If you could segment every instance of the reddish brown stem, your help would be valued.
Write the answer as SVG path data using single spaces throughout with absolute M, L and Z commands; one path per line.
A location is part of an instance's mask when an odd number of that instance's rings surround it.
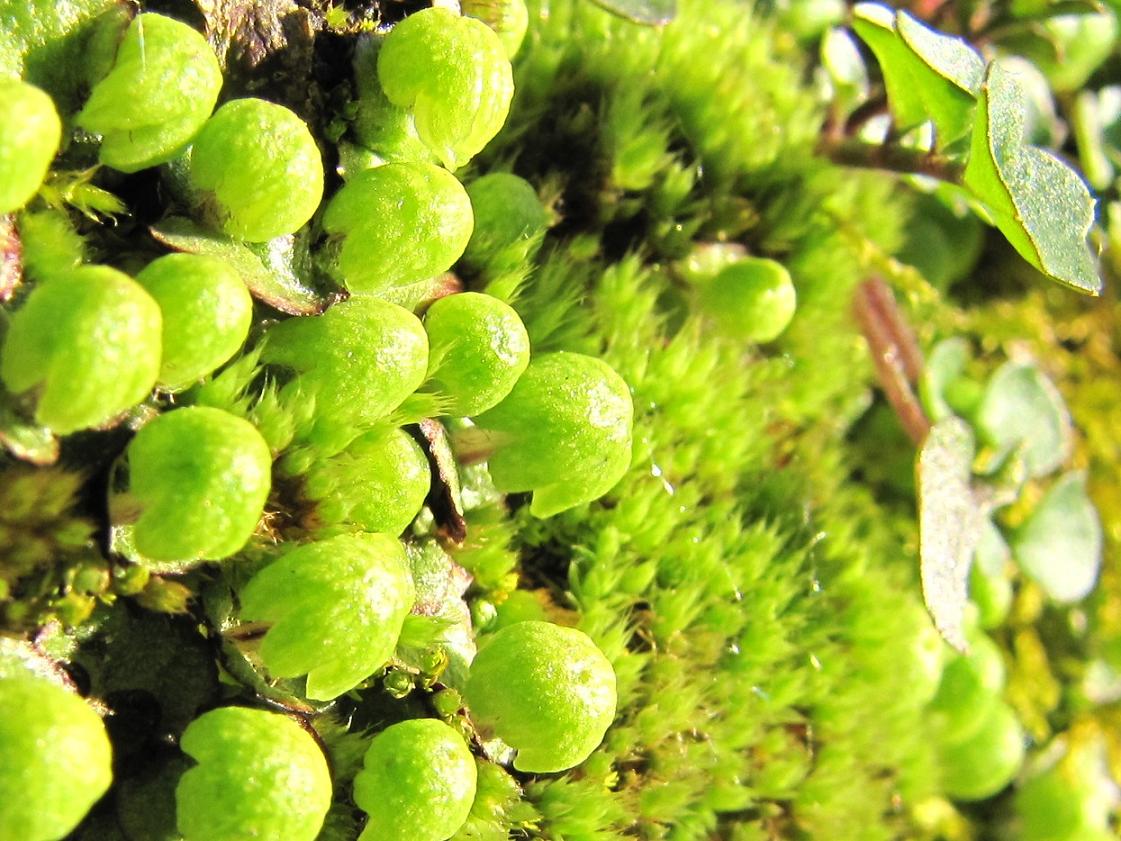
M 924 441 L 931 425 L 913 389 L 922 375 L 923 360 L 912 332 L 898 309 L 889 287 L 880 278 L 872 278 L 859 286 L 854 299 L 854 314 L 870 347 L 879 383 L 908 435 L 917 446 Z

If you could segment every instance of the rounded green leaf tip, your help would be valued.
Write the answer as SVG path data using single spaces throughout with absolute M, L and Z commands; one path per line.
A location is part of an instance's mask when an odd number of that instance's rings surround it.
M 633 404 L 627 384 L 612 368 L 599 359 L 575 353 L 559 352 L 535 357 L 510 393 L 501 403 L 476 418 L 477 426 L 492 434 L 495 449 L 489 459 L 489 469 L 496 486 L 504 492 L 534 491 L 531 509 L 536 516 L 545 517 L 598 498 L 609 491 L 629 468 L 631 455 Z
M 112 781 L 112 748 L 101 719 L 80 697 L 50 682 L 34 677 L 15 676 L 0 678 L 0 706 L 5 711 L 0 720 L 0 830 L 0 838 L 22 841 L 55 841 L 68 835 L 108 789 Z
M 464 255 L 464 260 L 475 267 L 486 267 L 506 256 L 527 257 L 540 242 L 540 236 L 549 226 L 549 213 L 541 202 L 534 187 L 523 179 L 510 173 L 491 173 L 474 181 L 466 188 L 474 211 L 475 227 Z
M 271 486 L 271 456 L 269 447 L 252 423 L 218 409 L 206 407 L 188 407 L 163 414 L 140 429 L 127 450 L 130 493 L 141 512 L 132 533 L 137 551 L 151 562 L 171 564 L 174 568 L 193 561 L 224 559 L 240 550 L 255 530 Z
M 473 217 L 470 198 L 456 177 L 438 166 L 420 163 L 392 163 L 358 173 L 339 190 L 329 203 L 323 217 L 323 227 L 339 243 L 335 270 L 350 290 L 360 293 L 375 292 L 428 279 L 445 271 L 462 255 L 472 233 Z
M 420 320 L 411 312 L 397 305 L 375 298 L 355 298 L 334 306 L 321 316 L 290 319 L 274 326 L 268 333 L 262 356 L 264 362 L 288 368 L 298 373 L 298 386 L 307 396 L 316 400 L 317 415 L 320 421 L 366 422 L 379 420 L 394 410 L 421 385 L 426 375 L 428 363 L 428 339 Z
M 361 435 L 339 454 L 313 462 L 304 475 L 304 495 L 315 503 L 314 523 L 322 527 L 344 524 L 356 525 L 366 531 L 398 535 L 409 525 L 420 511 L 431 485 L 431 474 L 427 457 L 415 440 L 401 429 L 375 429 Z
M 241 593 L 242 619 L 274 622 L 261 644 L 260 655 L 272 676 L 287 678 L 307 674 L 307 698 L 329 701 L 354 687 L 390 660 L 405 620 L 414 603 L 414 588 L 404 550 L 397 538 L 382 534 L 355 534 L 339 536 L 298 547 L 257 573 Z
M 227 102 L 207 121 L 195 140 L 191 154 L 190 181 L 196 191 L 201 213 L 211 223 L 233 237 L 253 242 L 261 242 L 295 232 L 311 218 L 322 197 L 324 175 L 319 151 L 305 123 L 294 113 L 285 107 L 258 99 L 248 98 Z
M 45 92 L 34 86 L 17 80 L 0 80 L 0 214 L 10 213 L 22 207 L 35 196 L 59 147 L 61 136 L 61 122 L 53 102 Z
M 954 799 L 970 801 L 988 798 L 1003 789 L 1015 777 L 1023 761 L 1025 751 L 1023 730 L 1013 710 L 1005 702 L 999 701 L 990 708 L 976 732 L 964 740 L 943 746 L 941 755 L 944 790 Z
M 11 320 L 0 358 L 0 378 L 14 395 L 36 389 L 35 420 L 61 435 L 104 424 L 144 399 L 156 382 L 161 359 L 161 314 L 157 302 L 129 276 L 104 266 L 84 266 L 51 278 L 35 288 Z
M 89 99 L 77 118 L 78 125 L 103 137 L 99 156 L 102 164 L 129 173 L 169 161 L 185 148 L 210 116 L 222 85 L 222 73 L 216 57 L 202 34 L 182 22 L 158 14 L 146 13 L 135 17 L 124 34 L 110 73 L 94 86 Z
M 412 109 L 417 135 L 449 169 L 455 170 L 476 155 L 498 132 L 506 120 L 514 90 L 511 66 L 503 42 L 495 32 L 483 22 L 470 17 L 461 17 L 445 9 L 431 8 L 414 13 L 395 26 L 386 39 L 378 55 L 378 74 L 384 91 L 389 100 L 400 107 Z
M 793 318 L 796 308 L 796 292 L 789 273 L 784 266 L 772 260 L 761 258 L 747 258 L 728 266 L 700 289 L 700 303 L 704 311 L 726 335 L 740 340 L 759 343 L 772 341 L 782 334 Z
M 445 841 L 458 831 L 468 816 L 476 793 L 477 771 L 475 761 L 462 736 L 437 719 L 414 719 L 392 725 L 374 737 L 365 755 L 364 766 L 354 780 L 354 800 L 370 817 L 359 841 L 380 841 L 384 839 L 409 839 L 413 841 Z
M 503 628 L 485 642 L 471 666 L 465 696 L 474 719 L 519 752 L 513 763 L 518 770 L 534 773 L 546 773 L 564 770 L 580 764 L 598 747 L 613 720 L 617 703 L 615 674 L 609 661 L 584 632 L 539 621 L 525 621 Z
M 287 841 L 312 841 L 317 837 L 331 802 L 332 786 L 326 759 L 313 737 L 291 718 L 278 713 L 227 706 L 202 715 L 188 726 L 180 742 L 181 750 L 198 763 L 182 776 L 176 790 L 177 826 L 185 841 L 244 841 L 248 839 L 283 839 Z
M 155 299 L 160 306 L 163 318 L 163 354 L 159 377 L 160 386 L 172 390 L 184 388 L 215 370 L 238 351 L 247 337 L 252 317 L 252 299 L 239 274 L 220 260 L 202 255 L 170 254 L 155 260 L 137 275 L 136 279 Z
M 428 388 L 448 398 L 447 414 L 459 417 L 475 416 L 493 407 L 508 395 L 530 362 L 530 344 L 526 328 L 513 308 L 496 298 L 484 294 L 468 292 L 445 297 L 433 303 L 425 314 L 424 325 L 429 337 L 431 358 Z

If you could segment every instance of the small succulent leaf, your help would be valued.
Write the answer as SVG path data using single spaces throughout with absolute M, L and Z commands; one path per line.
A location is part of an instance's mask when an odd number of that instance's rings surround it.
M 965 183 L 988 207 L 997 227 L 1027 261 L 1051 278 L 1080 291 L 1098 295 L 1102 284 L 1086 240 L 1095 215 L 1095 200 L 1079 175 L 1051 153 L 1024 143 L 1024 93 L 1012 75 L 998 63 L 990 64 L 976 113 L 971 153 L 964 177 Z
M 972 124 L 972 116 L 983 77 L 984 63 L 979 54 L 961 39 L 935 32 L 903 12 L 892 15 L 891 10 L 877 4 L 863 3 L 854 8 L 853 28 L 867 42 L 880 63 L 894 117 L 899 129 L 908 129 L 930 120 L 935 125 L 937 146 L 943 150 L 967 134 Z
M 834 102 L 849 110 L 868 98 L 869 82 L 867 70 L 863 57 L 850 33 L 845 28 L 835 27 L 827 31 L 822 40 L 820 50 L 822 64 L 834 89 Z
M 215 257 L 225 262 L 241 275 L 253 297 L 286 314 L 293 315 L 319 315 L 340 298 L 340 293 L 320 290 L 307 281 L 305 271 L 298 260 L 292 236 L 283 237 L 251 247 L 220 234 L 210 231 L 183 217 L 171 217 L 150 228 L 151 235 L 160 243 L 178 251 Z
M 1055 471 L 1068 459 L 1072 444 L 1072 422 L 1064 402 L 1056 388 L 1035 365 L 1011 361 L 1001 366 L 989 382 L 976 414 L 976 427 L 981 438 L 1005 454 L 1021 446 L 1029 477 L 1040 477 Z
M 1117 88 L 1098 91 L 1080 91 L 1076 97 L 1070 116 L 1071 124 L 1079 154 L 1079 163 L 1088 183 L 1095 189 L 1100 191 L 1108 189 L 1116 173 L 1117 146 L 1116 137 L 1110 137 L 1110 129 L 1116 131 L 1116 113 L 1110 113 L 1109 100 L 1115 97 Z
M 1097 512 L 1087 493 L 1085 473 L 1073 472 L 1064 475 L 1053 485 L 1027 520 L 1012 536 L 1012 553 L 1025 574 L 1037 582 L 1052 599 L 1060 603 L 1071 603 L 1079 601 L 1091 592 L 1096 582 L 1102 561 L 1103 539 L 1102 529 Z
M 919 392 L 923 407 L 932 421 L 937 422 L 955 414 L 944 396 L 948 386 L 962 374 L 969 359 L 969 344 L 964 338 L 954 337 L 940 342 L 933 348 L 926 362 L 919 385 Z
M 660 26 L 672 22 L 676 16 L 676 0 L 591 0 L 597 5 L 615 15 L 639 24 L 651 26 Z
M 924 600 L 936 627 L 949 644 L 963 652 L 967 649 L 964 627 L 970 565 L 984 527 L 984 513 L 975 496 L 970 481 L 974 444 L 972 431 L 965 422 L 953 416 L 934 424 L 919 453 L 916 466 L 916 483 L 918 490 L 921 576 Z

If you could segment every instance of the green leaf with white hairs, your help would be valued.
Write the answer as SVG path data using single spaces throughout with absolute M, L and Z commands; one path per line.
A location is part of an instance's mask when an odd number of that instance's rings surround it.
M 888 7 L 874 3 L 860 3 L 854 9 L 853 28 L 870 47 L 880 63 L 897 128 L 909 129 L 929 120 L 934 123 L 938 148 L 945 148 L 968 133 L 984 73 L 984 61 L 976 51 L 961 39 L 932 30 L 905 12 L 894 13 Z
M 998 63 L 990 64 L 976 113 L 971 152 L 964 179 L 975 196 L 986 204 L 998 228 L 1025 259 L 1049 277 L 1082 292 L 1098 295 L 1102 286 L 1095 262 L 1086 240 L 1095 215 L 1095 199 L 1077 173 L 1051 153 L 1024 143 L 1024 96 L 1014 77 Z
M 963 420 L 950 416 L 932 427 L 919 453 L 916 465 L 920 534 L 920 557 L 923 597 L 936 627 L 949 644 L 964 652 L 967 647 L 964 628 L 970 566 L 985 523 L 985 512 L 971 485 L 971 470 L 975 447 L 972 431 Z

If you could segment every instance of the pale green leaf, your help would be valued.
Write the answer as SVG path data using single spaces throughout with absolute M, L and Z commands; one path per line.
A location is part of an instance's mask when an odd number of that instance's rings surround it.
M 1054 385 L 1032 364 L 1009 362 L 999 368 L 988 384 L 976 415 L 976 427 L 983 440 L 997 448 L 1002 456 L 1021 446 L 1029 476 L 1036 477 L 1047 475 L 1060 467 L 1069 458 L 1072 437 L 1071 420 L 1064 402 Z
M 939 342 L 930 353 L 925 365 L 919 385 L 919 392 L 923 407 L 932 421 L 937 422 L 954 414 L 945 397 L 945 393 L 950 384 L 962 374 L 969 359 L 969 344 L 964 338 L 956 337 Z
M 1052 154 L 1024 143 L 1024 96 L 1014 77 L 998 63 L 990 64 L 976 114 L 970 159 L 965 172 L 965 184 L 988 206 L 997 227 L 1026 260 L 1051 278 L 1086 293 L 1099 294 L 1102 284 L 1086 240 L 1095 212 L 1095 200 L 1078 174 Z
M 936 627 L 949 644 L 962 651 L 967 648 L 964 627 L 970 565 L 982 533 L 985 520 L 983 507 L 975 496 L 970 481 L 974 447 L 973 435 L 968 425 L 959 418 L 949 417 L 932 427 L 919 453 L 916 466 L 916 482 L 918 489 L 921 576 L 924 600 Z
M 1080 601 L 1093 590 L 1101 566 L 1103 543 L 1103 534 L 1097 512 L 1086 491 L 1086 476 L 1080 472 L 1066 474 L 1055 483 L 1027 520 L 1012 536 L 1013 555 L 1025 573 L 1042 587 L 1052 599 L 1063 604 Z

